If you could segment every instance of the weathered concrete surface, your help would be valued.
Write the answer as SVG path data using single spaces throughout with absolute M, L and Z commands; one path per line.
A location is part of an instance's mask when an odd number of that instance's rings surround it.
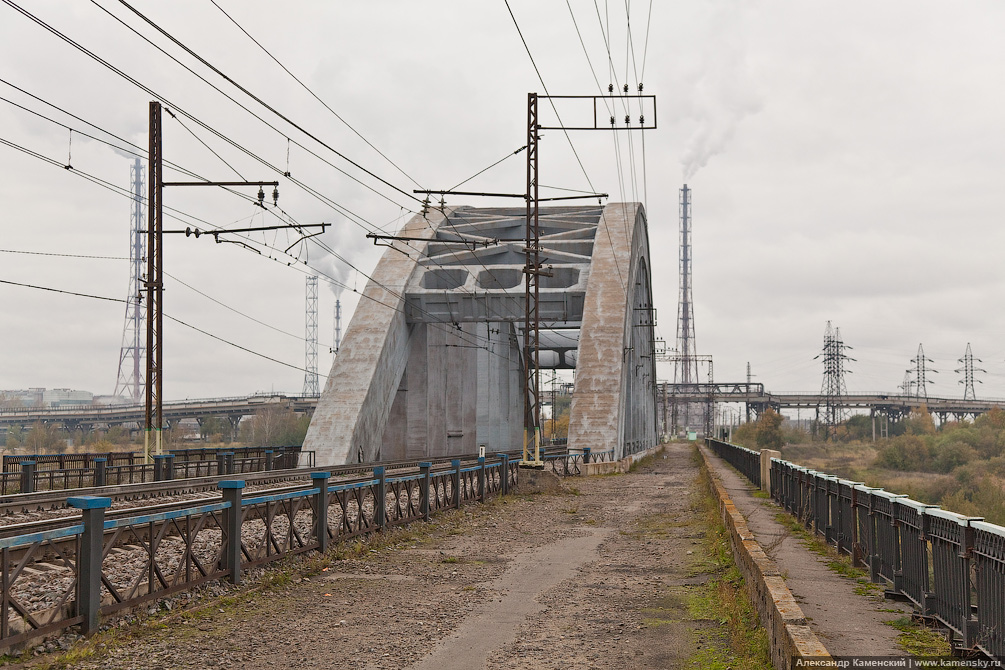
M 648 235 L 644 209 L 637 203 L 610 203 L 604 210 L 593 253 L 590 279 L 587 289 L 570 420 L 569 445 L 576 449 L 590 448 L 594 453 L 614 448 L 616 460 L 633 451 L 646 449 L 656 445 L 655 376 L 651 325 L 652 313 L 646 310 L 651 307 Z
M 467 670 L 484 667 L 493 651 L 513 641 L 527 618 L 546 609 L 540 598 L 546 591 L 575 576 L 582 564 L 596 559 L 598 546 L 614 530 L 609 528 L 593 528 L 588 534 L 564 539 L 516 557 L 503 575 L 487 587 L 504 595 L 497 600 L 490 600 L 468 616 L 453 635 L 442 641 L 430 655 L 411 667 L 415 670 Z
M 743 516 L 750 531 L 762 547 L 768 547 L 768 553 L 777 568 L 785 577 L 785 582 L 802 611 L 809 626 L 834 657 L 851 656 L 901 656 L 905 652 L 895 643 L 898 631 L 883 623 L 911 613 L 908 607 L 893 601 L 886 601 L 881 597 L 861 595 L 854 591 L 859 584 L 854 580 L 840 576 L 828 568 L 824 559 L 810 552 L 773 517 L 783 510 L 771 501 L 752 497 L 752 486 L 723 461 L 706 450 L 705 454 L 735 506 Z
M 346 331 L 340 351 L 333 364 L 304 441 L 303 450 L 315 450 L 317 466 L 381 459 L 381 441 L 409 353 L 409 331 L 403 307 L 405 287 L 416 266 L 413 258 L 398 250 L 388 249 L 376 267 Z M 427 218 L 416 215 L 400 231 L 401 236 L 430 239 L 445 216 L 439 212 L 431 212 Z M 411 242 L 411 247 L 424 248 L 424 242 Z
M 524 256 L 521 236 L 525 223 L 523 209 L 459 207 L 412 218 L 398 234 L 415 240 L 397 243 L 382 256 L 354 314 L 307 433 L 305 449 L 315 451 L 318 466 L 364 460 L 433 457 L 472 453 L 483 443 L 490 452 L 519 448 L 523 430 Z M 639 203 L 614 203 L 602 208 L 595 206 L 541 208 L 542 252 L 548 257 L 548 276 L 542 276 L 538 304 L 543 322 L 541 368 L 577 368 L 577 384 L 572 409 L 572 446 L 591 447 L 596 453 L 614 448 L 616 459 L 656 445 L 652 302 L 645 214 Z M 491 244 L 483 248 L 467 248 L 458 242 L 482 239 Z

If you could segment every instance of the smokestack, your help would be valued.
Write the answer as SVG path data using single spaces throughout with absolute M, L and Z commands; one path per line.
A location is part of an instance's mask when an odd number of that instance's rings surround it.
M 334 344 L 335 354 L 337 355 L 340 349 L 341 337 L 341 311 L 340 300 L 337 299 L 335 305 L 334 328 Z

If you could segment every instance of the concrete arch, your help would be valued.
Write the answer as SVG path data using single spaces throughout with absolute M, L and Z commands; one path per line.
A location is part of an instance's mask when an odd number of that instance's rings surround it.
M 594 453 L 614 449 L 616 459 L 657 445 L 655 397 L 655 362 L 653 354 L 653 328 L 655 324 L 649 263 L 647 223 L 643 206 L 635 203 L 617 203 L 605 208 L 602 225 L 608 243 L 598 242 L 593 254 L 591 283 L 587 292 L 570 419 L 569 446 L 577 449 L 590 448 Z
M 316 451 L 318 465 L 393 458 L 418 458 L 471 453 L 484 443 L 489 451 L 519 449 L 523 438 L 522 352 L 525 208 L 456 208 L 412 218 L 399 233 L 413 239 L 408 248 L 388 250 L 380 260 L 351 321 L 314 414 L 303 448 Z M 605 206 L 541 208 L 541 245 L 552 275 L 540 286 L 542 368 L 577 368 L 572 409 L 573 430 L 569 446 L 630 453 L 655 444 L 655 372 L 652 354 L 652 306 L 645 213 L 639 203 L 615 203 Z M 499 240 L 484 247 L 472 243 Z

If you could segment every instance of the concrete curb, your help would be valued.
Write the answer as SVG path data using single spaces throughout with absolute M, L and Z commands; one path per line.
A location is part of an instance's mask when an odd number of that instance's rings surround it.
M 709 454 L 699 446 L 703 468 L 709 477 L 711 493 L 715 496 L 719 504 L 720 515 L 729 533 L 734 559 L 743 576 L 751 598 L 769 635 L 770 649 L 773 665 L 780 670 L 787 670 L 796 666 L 796 659 L 812 659 L 820 664 L 814 663 L 813 667 L 836 667 L 827 650 L 807 624 L 806 619 L 775 564 L 764 552 L 709 463 Z
M 582 474 L 587 476 L 594 475 L 622 473 L 628 472 L 632 464 L 641 459 L 654 454 L 662 450 L 664 445 L 659 445 L 644 451 L 629 455 L 617 461 L 599 462 L 595 462 L 586 464 Z

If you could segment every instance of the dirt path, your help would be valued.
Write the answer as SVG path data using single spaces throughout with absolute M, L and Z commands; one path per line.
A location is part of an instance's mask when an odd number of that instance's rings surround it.
M 895 643 L 899 631 L 883 623 L 910 614 L 911 609 L 901 603 L 885 600 L 881 596 L 864 594 L 862 585 L 852 579 L 838 575 L 827 566 L 824 558 L 809 551 L 773 517 L 783 510 L 771 500 L 753 497 L 751 485 L 723 461 L 706 450 L 708 456 L 737 508 L 743 515 L 759 543 L 776 563 L 786 582 L 814 631 L 833 656 L 901 656 L 905 652 Z
M 271 591 L 239 596 L 236 602 L 173 619 L 168 626 L 136 626 L 108 642 L 99 654 L 71 667 L 111 669 L 238 668 L 250 670 L 277 668 L 487 668 L 493 670 L 564 668 L 678 668 L 720 634 L 717 622 L 696 620 L 688 614 L 686 588 L 703 582 L 701 545 L 704 532 L 692 497 L 697 471 L 688 445 L 675 445 L 654 462 L 631 474 L 562 480 L 564 490 L 535 494 L 521 493 L 443 516 L 410 532 L 391 534 L 394 541 L 354 559 L 336 561 L 326 571 Z

